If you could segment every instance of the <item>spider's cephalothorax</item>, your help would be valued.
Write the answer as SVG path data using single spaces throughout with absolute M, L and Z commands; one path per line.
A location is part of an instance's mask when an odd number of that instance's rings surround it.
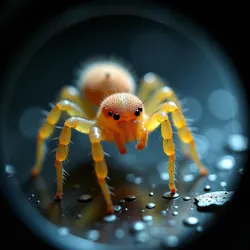
M 125 67 L 111 61 L 99 61 L 90 65 L 83 69 L 79 79 L 77 88 L 73 86 L 67 86 L 62 88 L 59 96 L 59 100 L 54 107 L 49 113 L 46 120 L 39 131 L 37 139 L 37 150 L 36 161 L 32 171 L 32 175 L 36 175 L 40 172 L 44 156 L 44 148 L 45 140 L 50 137 L 63 111 L 67 113 L 70 117 L 64 123 L 59 139 L 59 144 L 56 150 L 56 159 L 55 164 L 57 175 L 57 191 L 56 198 L 61 200 L 63 192 L 63 171 L 62 162 L 66 160 L 69 152 L 69 144 L 71 140 L 71 130 L 74 129 L 89 136 L 96 175 L 106 201 L 109 213 L 113 213 L 113 206 L 109 191 L 105 179 L 107 177 L 108 169 L 105 160 L 101 141 L 109 141 L 114 142 L 121 155 L 126 153 L 126 143 L 133 141 L 137 143 L 136 148 L 140 150 L 144 149 L 147 144 L 148 134 L 160 126 L 163 139 L 162 149 L 168 157 L 169 185 L 170 191 L 174 194 L 176 190 L 174 179 L 175 149 L 171 124 L 168 118 L 168 114 L 171 113 L 174 126 L 177 128 L 179 137 L 182 143 L 189 145 L 189 154 L 199 169 L 202 174 L 207 174 L 207 170 L 203 166 L 199 159 L 192 133 L 187 124 L 179 100 L 172 89 L 164 85 L 162 80 L 156 75 L 152 73 L 146 74 L 141 81 L 138 92 L 135 91 L 135 81 L 131 73 Z

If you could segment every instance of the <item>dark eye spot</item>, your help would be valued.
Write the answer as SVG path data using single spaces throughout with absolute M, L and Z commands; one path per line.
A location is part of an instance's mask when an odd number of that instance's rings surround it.
M 142 109 L 144 108 L 140 107 L 137 109 L 141 112 L 144 110 Z
M 111 112 L 110 110 L 108 113 L 108 116 L 112 116 L 113 114 L 112 110 Z
M 139 116 L 140 115 L 140 111 L 138 110 L 136 110 L 134 114 L 135 116 Z
M 120 119 L 120 115 L 117 113 L 116 112 L 113 116 L 114 121 L 115 120 L 119 120 Z

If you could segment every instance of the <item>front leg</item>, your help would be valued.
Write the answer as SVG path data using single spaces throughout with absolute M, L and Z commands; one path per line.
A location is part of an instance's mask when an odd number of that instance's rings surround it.
M 95 126 L 90 129 L 89 136 L 92 146 L 92 157 L 94 161 L 95 166 L 95 170 L 97 178 L 106 202 L 108 210 L 108 213 L 111 214 L 114 212 L 113 208 L 113 204 L 111 198 L 111 197 L 108 186 L 105 179 L 106 178 L 108 173 L 108 169 L 104 158 L 104 153 L 103 148 L 101 144 L 102 136 L 101 130 L 97 127 L 96 128 Z
M 161 134 L 163 138 L 163 149 L 164 153 L 168 156 L 169 160 L 168 162 L 169 182 L 169 187 L 172 194 L 176 193 L 177 189 L 176 189 L 174 181 L 174 177 L 175 173 L 174 174 L 175 164 L 175 145 L 173 139 L 173 134 L 172 129 L 167 113 L 160 111 L 159 111 L 150 116 L 145 125 L 145 127 L 149 133 L 150 132 L 154 131 L 161 123 Z
M 169 112 L 172 114 L 172 118 L 174 126 L 176 127 L 178 131 L 178 135 L 181 141 L 186 144 L 189 145 L 190 149 L 191 158 L 196 164 L 202 176 L 203 175 L 207 175 L 208 171 L 203 165 L 198 155 L 194 139 L 191 131 L 187 124 L 186 120 L 181 110 L 178 106 L 178 105 L 173 102 L 167 102 L 160 105 L 159 109 L 165 112 Z
M 57 190 L 56 199 L 60 199 L 62 198 L 63 190 L 63 169 L 62 162 L 65 161 L 68 155 L 69 151 L 69 144 L 71 140 L 71 130 L 74 129 L 82 133 L 87 134 L 89 133 L 90 128 L 94 123 L 94 121 L 89 120 L 82 118 L 76 117 L 73 117 L 69 118 L 65 121 L 64 126 L 60 134 L 59 140 L 59 144 L 56 150 L 56 159 L 55 163 L 57 179 Z

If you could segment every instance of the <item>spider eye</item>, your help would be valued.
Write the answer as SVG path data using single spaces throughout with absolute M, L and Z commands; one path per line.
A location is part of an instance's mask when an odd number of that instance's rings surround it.
M 111 112 L 110 110 L 108 113 L 108 116 L 112 116 L 113 114 L 112 110 Z
M 137 109 L 141 112 L 144 110 L 142 109 L 144 108 L 140 107 Z
M 135 116 L 139 116 L 140 115 L 140 111 L 138 110 L 136 110 L 134 114 Z
M 115 120 L 119 120 L 120 119 L 120 115 L 117 113 L 116 112 L 113 116 L 114 121 Z

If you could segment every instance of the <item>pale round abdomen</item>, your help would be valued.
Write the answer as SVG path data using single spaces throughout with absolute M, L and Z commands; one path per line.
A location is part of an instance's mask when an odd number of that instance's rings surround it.
M 79 81 L 78 86 L 83 92 L 83 96 L 92 104 L 96 106 L 100 106 L 101 102 L 108 96 L 115 93 L 119 93 L 123 92 L 130 93 L 134 93 L 135 89 L 135 80 L 133 76 L 130 71 L 123 66 L 115 62 L 109 61 L 102 61 L 92 63 L 85 68 L 81 73 Z

